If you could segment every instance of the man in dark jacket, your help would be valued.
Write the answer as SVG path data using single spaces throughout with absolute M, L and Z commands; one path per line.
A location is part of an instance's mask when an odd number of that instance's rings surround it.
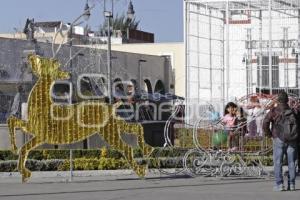
M 300 99 L 298 99 L 293 106 L 294 113 L 296 114 L 296 117 L 298 125 L 300 125 Z M 298 136 L 297 149 L 298 156 L 295 157 L 298 159 L 298 163 L 296 164 L 298 168 L 298 174 L 300 174 L 300 136 Z
M 287 155 L 288 163 L 289 176 L 288 185 L 288 190 L 295 190 L 295 181 L 296 171 L 295 164 L 296 158 L 297 140 L 287 141 L 281 132 L 276 127 L 279 117 L 288 110 L 291 110 L 288 104 L 288 100 L 289 102 L 288 96 L 286 92 L 280 92 L 277 99 L 278 103 L 277 107 L 273 108 L 266 116 L 263 123 L 263 130 L 267 136 L 273 137 L 273 158 L 275 178 L 275 182 L 274 191 L 283 191 L 285 190 L 282 172 L 282 165 L 283 155 L 285 154 Z

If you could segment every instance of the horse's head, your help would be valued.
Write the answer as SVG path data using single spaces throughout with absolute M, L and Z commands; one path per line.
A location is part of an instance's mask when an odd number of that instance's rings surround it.
M 67 79 L 70 77 L 68 72 L 61 71 L 59 68 L 60 66 L 59 62 L 57 60 L 49 58 L 44 58 L 33 54 L 28 56 L 29 63 L 31 64 L 31 67 L 34 74 L 39 77 L 44 76 L 49 76 L 53 79 L 55 80 L 60 79 Z

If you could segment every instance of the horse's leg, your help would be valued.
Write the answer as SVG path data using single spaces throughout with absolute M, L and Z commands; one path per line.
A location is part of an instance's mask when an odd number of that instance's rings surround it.
M 19 152 L 18 169 L 19 171 L 22 175 L 22 182 L 26 182 L 31 175 L 31 173 L 25 166 L 27 157 L 29 152 L 33 149 L 41 145 L 41 143 L 38 139 L 37 137 L 34 137 L 21 147 L 21 148 Z
M 133 124 L 124 122 L 124 127 L 122 131 L 122 132 L 135 134 L 137 137 L 139 147 L 143 150 L 143 155 L 147 156 L 153 151 L 153 147 L 152 147 L 145 142 L 144 137 L 144 130 L 142 125 L 141 124 L 131 123 Z
M 23 130 L 25 134 L 26 132 L 27 134 L 27 123 L 24 121 L 13 116 L 10 116 L 7 121 L 9 130 L 11 145 L 13 153 L 17 154 L 16 138 L 15 137 L 16 128 L 19 128 Z
M 133 150 L 131 146 L 127 144 L 121 139 L 119 137 L 119 141 L 116 143 L 118 144 L 117 146 L 113 144 L 111 146 L 116 149 L 120 150 L 125 157 L 129 164 L 132 168 L 135 173 L 140 177 L 144 177 L 146 172 L 146 166 L 142 165 L 138 165 L 134 159 L 133 156 Z
M 121 125 L 117 123 L 113 123 L 109 126 L 113 126 L 113 129 L 117 130 L 117 132 L 113 141 L 110 141 L 110 136 L 106 135 L 106 138 L 103 134 L 105 140 L 110 143 L 108 144 L 113 148 L 120 151 L 123 155 L 131 167 L 138 176 L 143 177 L 145 176 L 146 166 L 141 166 L 137 164 L 133 157 L 133 150 L 131 146 L 123 141 L 121 138 L 120 133 L 127 132 L 124 130 L 124 126 L 119 126 Z

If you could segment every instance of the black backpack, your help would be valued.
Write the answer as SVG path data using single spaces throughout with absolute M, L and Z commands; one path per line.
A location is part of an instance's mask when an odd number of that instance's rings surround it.
M 291 109 L 286 109 L 280 114 L 276 118 L 274 125 L 274 128 L 278 130 L 279 136 L 279 138 L 283 139 L 286 142 L 291 142 L 297 140 L 298 136 L 298 125 L 296 115 Z

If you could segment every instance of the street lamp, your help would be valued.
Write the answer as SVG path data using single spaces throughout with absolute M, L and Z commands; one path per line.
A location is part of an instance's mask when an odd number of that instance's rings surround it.
M 84 8 L 84 12 L 72 23 L 70 25 L 68 33 L 69 43 L 69 58 L 71 74 L 71 81 L 73 82 L 72 78 L 73 66 L 73 61 L 72 63 L 73 57 L 72 52 L 73 40 L 72 42 L 73 34 L 73 27 L 75 22 L 82 17 L 87 21 L 89 18 L 91 14 L 90 13 L 90 9 L 91 9 L 88 4 L 88 1 L 87 1 Z M 72 100 L 72 97 L 71 98 Z
M 78 17 L 77 19 L 78 19 L 82 17 L 83 17 L 85 21 L 89 21 L 88 20 L 91 14 L 90 11 L 91 9 L 88 4 L 88 0 L 87 0 L 85 5 L 83 14 Z M 72 54 L 71 50 L 73 43 L 72 44 L 73 30 L 74 22 L 70 24 L 70 28 L 68 34 L 69 39 L 70 51 L 70 59 L 72 59 Z M 75 21 L 77 21 L 76 19 Z M 69 61 L 71 62 L 71 60 Z M 69 64 L 71 65 L 71 63 Z
M 112 95 L 111 70 L 112 65 L 111 60 L 112 59 L 111 54 L 111 18 L 113 18 L 113 0 L 111 0 L 111 11 L 106 10 L 106 6 L 105 6 L 104 10 L 104 14 L 105 18 L 107 18 L 107 58 L 107 69 L 108 91 L 109 104 L 112 104 Z M 135 11 L 134 13 L 134 11 L 132 2 L 130 0 L 127 13 L 127 20 L 131 20 L 129 22 L 133 19 Z M 105 5 L 106 5 L 106 0 L 104 1 Z M 128 31 L 127 33 L 127 37 L 129 35 Z
M 86 22 L 87 21 L 88 21 L 91 14 L 90 12 L 90 8 L 88 4 L 88 0 L 87 0 L 84 8 L 84 12 L 83 16 Z
M 111 29 L 110 21 L 112 17 L 113 19 L 113 15 L 112 11 L 104 11 L 104 14 L 107 19 L 107 24 L 108 28 L 107 35 L 107 47 L 108 45 L 107 54 L 107 63 L 108 83 L 108 92 L 109 104 L 112 104 L 112 95 L 111 78 Z
M 143 63 L 147 62 L 147 61 L 143 59 L 139 59 L 138 62 L 138 67 L 139 81 L 139 88 L 141 92 L 142 86 L 142 81 L 143 83 L 142 78 L 142 74 L 141 63 Z
M 133 5 L 131 0 L 130 1 L 128 6 L 127 15 L 127 24 L 128 22 L 127 27 L 127 34 L 126 32 L 127 36 L 127 41 L 129 41 L 129 33 L 130 25 L 134 17 L 135 12 L 134 9 Z
M 72 31 L 73 27 L 82 17 L 86 20 L 88 20 L 91 14 L 90 15 L 90 10 L 91 10 L 96 6 L 94 5 L 91 7 L 89 7 L 88 2 L 87 0 L 84 10 L 84 12 L 71 23 L 68 23 L 69 27 L 67 31 L 67 39 L 69 39 L 70 40 L 66 42 L 69 43 L 71 47 L 72 45 L 72 41 L 71 39 L 73 34 Z M 52 42 L 52 49 L 53 57 L 54 59 L 61 48 L 61 47 L 63 43 L 62 41 L 55 52 L 55 50 L 54 46 L 55 42 Z M 56 32 L 55 36 L 54 37 L 53 41 L 56 41 L 56 39 L 59 33 L 61 33 L 63 26 L 61 26 Z M 81 23 L 80 21 L 79 25 Z
M 77 19 L 81 18 L 82 16 L 86 22 L 87 21 L 88 21 L 90 17 L 91 13 L 90 12 L 91 9 L 88 4 L 88 0 L 87 0 L 85 5 L 83 14 L 78 17 Z M 72 40 L 73 30 L 74 22 L 70 24 L 70 28 L 69 33 L 68 35 L 70 40 L 69 43 L 71 47 L 72 45 Z
M 134 18 L 134 14 L 135 14 L 134 8 L 131 0 L 130 1 L 128 6 L 127 17 L 130 21 L 131 20 Z
M 85 5 L 83 14 L 80 15 L 74 22 L 70 24 L 70 27 L 68 33 L 69 43 L 70 51 L 69 49 L 70 57 L 70 62 L 71 76 L 71 80 L 73 83 L 72 78 L 72 74 L 73 70 L 72 61 L 73 60 L 72 55 L 72 48 L 73 44 L 72 40 L 73 32 L 73 27 L 76 22 L 82 17 L 87 21 L 89 18 L 91 14 L 90 13 L 91 8 L 90 8 L 88 4 L 88 0 L 87 0 Z M 73 153 L 71 148 L 70 151 L 70 181 L 74 180 L 73 179 L 73 161 L 72 163 L 73 157 Z M 86 140 L 85 144 L 89 144 L 89 141 Z M 71 98 L 71 103 L 72 101 L 72 96 Z

